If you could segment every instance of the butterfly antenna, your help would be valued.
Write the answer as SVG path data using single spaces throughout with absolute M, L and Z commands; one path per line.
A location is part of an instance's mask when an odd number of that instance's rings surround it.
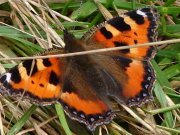
M 66 45 L 65 46 L 65 51 L 66 49 L 68 50 L 71 48 L 68 48 L 72 46 L 72 44 L 74 44 L 75 39 L 74 35 L 70 33 L 67 29 L 65 29 L 63 30 L 64 34 L 64 41 Z
M 80 3 L 79 8 L 77 10 L 77 18 L 75 20 L 76 22 L 78 17 L 79 18 L 80 13 L 82 5 L 83 5 L 83 0 L 81 0 Z M 75 25 L 73 28 L 73 31 L 76 27 Z
M 66 29 L 67 28 L 63 29 L 64 36 L 66 34 L 69 34 L 68 30 Z
M 74 37 L 73 34 L 72 34 L 66 29 L 63 30 L 64 34 L 64 40 L 67 40 Z

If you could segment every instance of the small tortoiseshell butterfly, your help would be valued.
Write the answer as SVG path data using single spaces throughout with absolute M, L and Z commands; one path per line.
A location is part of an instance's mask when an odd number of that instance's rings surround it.
M 155 55 L 156 51 L 153 46 L 146 47 L 134 48 L 103 53 L 90 54 L 64 58 L 53 58 L 29 60 L 24 61 L 7 72 L 0 77 L 0 92 L 6 94 L 17 97 L 23 95 L 24 98 L 29 100 L 34 103 L 42 105 L 51 104 L 57 102 L 62 104 L 66 113 L 73 119 L 85 124 L 89 130 L 93 131 L 97 126 L 109 123 L 115 115 L 108 103 L 108 96 L 114 99 L 118 102 L 129 106 L 138 105 L 147 101 L 152 98 L 152 88 L 155 81 L 155 74 L 150 62 L 151 58 Z M 158 14 L 156 10 L 152 8 L 143 8 L 137 10 L 128 12 L 121 16 L 115 17 L 95 27 L 94 27 L 79 40 L 75 39 L 73 35 L 64 30 L 64 40 L 66 45 L 64 49 L 56 49 L 46 52 L 42 55 L 56 54 L 61 53 L 70 53 L 105 48 L 124 46 L 129 46 L 135 44 L 147 43 L 156 41 L 157 36 Z

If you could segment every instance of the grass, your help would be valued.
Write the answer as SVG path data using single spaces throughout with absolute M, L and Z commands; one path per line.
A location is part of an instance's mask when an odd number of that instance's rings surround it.
M 0 8 L 1 17 L 0 36 L 0 56 L 5 58 L 9 57 L 30 56 L 43 51 L 45 49 L 60 45 L 64 46 L 63 40 L 61 39 L 62 35 L 61 26 L 60 22 L 62 22 L 63 27 L 68 28 L 79 39 L 88 29 L 94 25 L 96 25 L 104 20 L 102 14 L 98 9 L 98 5 L 92 1 L 77 1 L 69 0 L 68 2 L 58 1 L 50 1 L 46 4 L 41 1 L 28 1 L 25 3 L 22 1 L 12 1 L 1 3 Z M 157 79 L 153 93 L 154 97 L 154 101 L 141 108 L 136 107 L 130 108 L 123 106 L 118 108 L 117 116 L 112 123 L 102 128 L 96 130 L 94 134 L 107 134 L 106 127 L 110 135 L 118 135 L 122 134 L 131 135 L 149 134 L 170 135 L 176 135 L 180 134 L 180 68 L 180 43 L 174 43 L 172 44 L 165 44 L 158 47 L 158 52 L 156 56 L 152 61 L 153 66 L 156 72 Z M 87 135 L 91 134 L 86 128 L 78 123 L 71 120 L 67 117 L 67 124 L 64 114 L 60 105 L 53 105 L 44 107 L 32 105 L 28 102 L 19 101 L 17 106 L 17 99 L 1 96 L 0 128 L 1 135 L 7 134 L 9 135 L 20 134 L 60 134 L 64 135 L 77 134 Z M 107 10 L 114 14 L 116 8 L 120 9 L 131 10 L 151 5 L 157 8 L 161 16 L 159 30 L 159 40 L 164 40 L 180 38 L 180 2 L 175 0 L 159 1 L 151 1 L 141 0 L 140 3 L 134 0 L 131 2 L 124 0 L 116 0 L 112 1 L 100 0 Z M 4 72 L 21 61 L 0 61 L 0 71 Z M 81 30 L 75 30 L 74 27 L 79 27 Z

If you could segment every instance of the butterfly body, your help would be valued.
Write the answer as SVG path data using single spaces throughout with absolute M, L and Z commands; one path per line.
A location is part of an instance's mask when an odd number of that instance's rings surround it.
M 73 119 L 85 124 L 92 132 L 97 126 L 109 123 L 111 122 L 115 115 L 110 105 L 109 98 L 110 97 L 120 103 L 130 106 L 142 104 L 152 99 L 152 90 L 155 79 L 155 74 L 150 62 L 155 54 L 155 47 L 143 47 L 141 48 L 131 48 L 123 50 L 120 50 L 103 53 L 89 54 L 63 58 L 58 58 L 38 59 L 25 61 L 10 70 L 0 77 L 0 93 L 6 93 L 12 96 L 22 96 L 34 103 L 42 105 L 57 103 L 57 102 L 62 104 L 66 113 Z M 56 51 L 44 53 L 43 55 L 62 53 L 68 53 L 79 52 L 112 47 L 123 46 L 146 43 L 156 41 L 156 33 L 158 17 L 156 10 L 151 8 L 144 8 L 134 11 L 128 12 L 121 16 L 113 18 L 108 21 L 93 28 L 79 40 L 75 39 L 75 37 L 66 30 L 64 32 L 64 40 L 66 45 L 64 49 L 60 49 Z

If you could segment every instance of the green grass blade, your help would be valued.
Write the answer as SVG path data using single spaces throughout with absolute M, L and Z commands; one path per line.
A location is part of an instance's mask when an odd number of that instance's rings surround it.
M 15 135 L 23 126 L 29 118 L 35 111 L 37 107 L 36 105 L 32 105 L 24 114 L 18 121 L 18 122 L 14 124 L 14 125 L 9 131 L 7 134 L 8 135 Z
M 63 128 L 64 128 L 66 135 L 72 135 L 72 134 L 67 123 L 63 109 L 61 105 L 59 104 L 55 104 L 56 111 L 58 115 L 58 116 Z

